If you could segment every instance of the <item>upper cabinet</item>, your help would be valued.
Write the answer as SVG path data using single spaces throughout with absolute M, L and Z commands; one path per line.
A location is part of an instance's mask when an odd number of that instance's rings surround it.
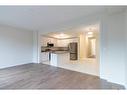
M 41 38 L 41 46 L 47 46 L 47 43 L 53 43 L 55 47 L 56 45 L 57 47 L 57 39 L 47 37 L 43 36 Z
M 70 39 L 63 39 L 57 40 L 57 46 L 60 47 L 68 47 L 69 43 L 76 42 L 78 43 L 79 42 L 79 38 L 72 38 Z

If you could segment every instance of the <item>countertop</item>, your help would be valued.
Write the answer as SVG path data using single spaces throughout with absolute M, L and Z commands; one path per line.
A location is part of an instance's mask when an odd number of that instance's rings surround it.
M 50 53 L 59 54 L 69 53 L 69 51 L 54 51 Z
M 42 46 L 41 48 L 41 52 L 47 52 L 56 54 L 60 54 L 69 53 L 69 51 L 68 47 L 48 47 Z
M 61 50 L 58 50 L 54 51 L 41 51 L 43 52 L 41 53 L 46 52 L 57 54 L 60 54 L 69 53 L 69 51 Z

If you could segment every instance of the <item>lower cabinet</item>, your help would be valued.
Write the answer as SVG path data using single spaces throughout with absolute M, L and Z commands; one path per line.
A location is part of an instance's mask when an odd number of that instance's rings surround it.
M 44 62 L 49 61 L 49 52 L 42 52 L 41 55 L 41 62 Z
M 58 62 L 58 54 L 51 53 L 51 58 L 50 65 L 55 66 L 57 66 Z

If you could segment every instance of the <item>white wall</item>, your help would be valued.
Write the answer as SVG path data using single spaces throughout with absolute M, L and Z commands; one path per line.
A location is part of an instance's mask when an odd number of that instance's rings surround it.
M 33 36 L 33 32 L 24 30 L 22 29 L 15 28 L 7 26 L 2 26 L 1 24 L 0 29 L 0 68 L 2 68 L 18 65 L 29 63 L 33 61 Z
M 34 31 L 33 34 L 33 61 L 34 63 L 38 63 L 38 49 L 39 51 L 38 44 L 38 31 Z
M 101 57 L 100 70 L 100 74 L 101 78 L 107 79 L 108 81 L 121 84 L 125 85 L 125 54 L 124 56 L 125 50 L 125 17 L 124 13 L 118 13 L 110 15 L 103 19 L 101 27 Z
M 126 90 L 127 88 L 127 26 L 126 28 L 126 35 L 125 33 L 126 39 L 125 38 L 126 42 L 126 47 L 125 45 L 126 49 L 125 57 L 126 61 L 125 59 L 126 66 L 125 71 L 126 69 L 125 73 L 126 79 Z M 127 25 L 127 9 L 126 11 L 126 15 L 125 13 L 126 19 L 126 27 Z

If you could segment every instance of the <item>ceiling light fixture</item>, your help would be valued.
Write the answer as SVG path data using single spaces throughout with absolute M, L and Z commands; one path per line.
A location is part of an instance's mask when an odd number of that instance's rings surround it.
M 63 39 L 71 37 L 70 36 L 66 34 L 62 33 L 58 34 L 55 34 L 54 37 L 59 39 Z
M 93 37 L 93 32 L 87 32 L 87 37 Z
M 89 32 L 86 34 L 90 35 L 93 35 L 93 32 Z
M 61 33 L 59 35 L 60 39 L 61 38 L 65 37 L 65 34 Z

